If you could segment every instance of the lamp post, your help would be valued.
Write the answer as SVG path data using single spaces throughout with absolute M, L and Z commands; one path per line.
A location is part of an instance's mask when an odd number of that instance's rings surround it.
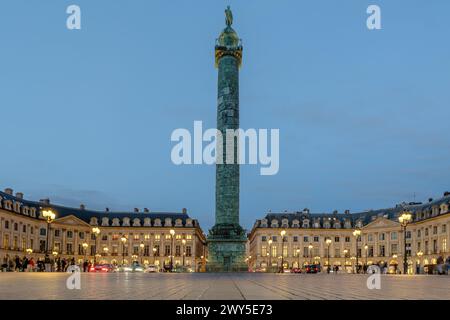
M 367 267 L 368 250 L 368 246 L 367 243 L 364 247 L 365 251 L 365 266 Z
M 43 217 L 46 218 L 47 226 L 47 232 L 46 249 L 46 254 L 49 254 L 49 242 L 50 224 L 55 220 L 56 216 L 55 214 L 52 210 L 48 209 L 50 210 L 44 210 L 42 213 Z
M 298 261 L 297 269 L 298 267 L 300 270 L 300 250 L 298 247 L 296 250 Z
M 359 266 L 358 259 L 359 255 L 358 248 L 358 241 L 361 234 L 361 230 L 357 229 L 356 228 L 353 232 L 353 236 L 355 237 L 356 255 L 355 273 L 359 273 Z
M 84 253 L 84 259 L 86 262 L 87 249 L 89 245 L 87 244 L 89 243 L 84 242 L 82 245 Z
M 156 247 L 153 247 L 152 252 L 153 250 L 153 264 L 155 264 L 156 258 L 155 256 L 157 249 Z
M 98 247 L 97 244 L 97 240 L 98 236 L 100 233 L 101 232 L 99 228 L 97 227 L 93 227 L 92 229 L 92 233 L 94 236 L 95 249 L 94 252 L 94 265 L 96 265 L 97 248 Z
M 284 247 L 285 237 L 286 231 L 284 230 L 283 229 L 280 233 L 280 234 L 282 238 L 282 244 L 281 261 L 281 272 L 284 273 Z
M 313 248 L 313 245 L 311 244 L 308 246 L 309 252 L 308 256 L 309 254 L 310 266 L 312 263 L 312 252 L 311 252 Z
M 144 243 L 142 243 L 139 245 L 140 249 L 140 256 L 141 254 L 140 260 L 142 266 L 143 263 L 143 256 L 144 252 L 142 251 L 144 251 L 144 247 L 145 247 Z
M 404 211 L 399 217 L 399 221 L 403 230 L 404 250 L 404 255 L 403 268 L 404 274 L 407 274 L 408 270 L 407 253 L 406 233 L 407 225 L 411 222 L 412 218 L 412 214 L 408 211 Z
M 347 256 L 348 250 L 346 249 L 343 250 L 344 254 L 344 268 L 347 273 Z
M 326 238 L 327 250 L 327 256 L 328 272 L 329 274 L 330 266 L 330 246 L 332 242 L 332 241 L 329 237 L 327 240 Z
M 175 230 L 173 229 L 170 230 L 171 240 L 171 250 L 170 254 L 171 252 L 170 261 L 170 270 L 172 273 L 173 269 L 173 258 L 174 254 L 173 252 L 174 240 Z
M 186 245 L 186 241 L 184 238 L 182 241 L 183 248 L 182 249 L 183 258 L 182 263 L 183 267 L 185 266 L 185 262 L 186 250 L 185 252 Z
M 122 250 L 122 254 L 123 258 L 122 261 L 122 265 L 124 265 L 125 255 L 125 245 L 127 241 L 127 238 L 124 236 L 122 236 L 121 239 L 121 241 L 123 245 Z
M 272 239 L 270 239 L 268 240 L 269 248 L 269 255 L 268 253 L 269 259 L 269 265 L 271 271 L 272 265 L 271 261 L 272 253 L 272 241 L 273 243 Z
M 419 258 L 419 273 L 418 271 L 419 275 L 421 273 L 422 265 L 422 260 L 423 252 L 421 251 L 420 250 L 417 254 L 417 255 Z

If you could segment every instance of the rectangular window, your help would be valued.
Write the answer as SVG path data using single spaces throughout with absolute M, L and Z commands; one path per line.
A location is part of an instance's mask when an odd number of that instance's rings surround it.
M 398 252 L 398 245 L 396 244 L 391 244 L 391 254 L 397 254 Z
M 298 236 L 293 236 L 293 242 L 298 242 Z
M 398 238 L 398 233 L 396 232 L 391 232 L 391 240 L 397 240 Z
M 46 248 L 46 241 L 44 240 L 40 240 L 39 247 L 39 249 L 41 253 L 45 252 Z
M 180 245 L 176 245 L 175 250 L 175 255 L 177 256 L 181 256 L 181 247 Z
M 139 246 L 138 245 L 134 245 L 133 248 L 133 254 L 135 255 L 139 255 Z
M 265 242 L 266 240 L 266 236 L 262 236 L 261 239 L 262 242 Z
M 309 240 L 308 236 L 304 236 L 303 238 L 303 242 L 309 242 Z
M 159 234 L 155 234 L 154 239 L 155 237 L 155 241 L 160 241 L 161 235 Z
M 272 257 L 277 257 L 277 247 L 276 246 L 272 246 Z
M 23 225 L 22 232 L 26 233 L 26 225 Z
M 406 234 L 406 239 L 411 239 L 411 231 L 407 231 Z
M 368 251 L 368 255 L 369 257 L 373 257 L 374 255 L 374 248 L 373 246 L 369 246 Z
M 60 237 L 60 230 L 59 229 L 55 229 L 54 232 L 54 236 L 56 237 Z
M 417 230 L 417 237 L 420 238 L 421 236 L 421 230 L 419 230 L 421 229 Z
M 447 239 L 442 239 L 442 250 L 440 251 L 447 252 Z
M 428 228 L 426 228 L 425 231 L 425 236 L 428 236 L 429 235 Z
M 67 250 L 67 254 L 73 254 L 73 250 L 72 243 L 68 243 L 66 244 Z
M 144 248 L 144 256 L 149 256 L 150 254 L 150 247 L 149 245 L 145 245 Z
M 380 245 L 379 250 L 379 255 L 380 257 L 384 257 L 385 255 L 385 247 L 384 245 Z
M 105 234 L 103 235 L 102 236 L 102 241 L 107 241 L 108 240 L 108 236 L 109 235 Z
M 385 234 L 384 233 L 380 233 L 379 235 L 379 239 L 380 241 L 384 241 L 385 239 Z
M 267 248 L 264 244 L 261 248 L 261 253 L 262 257 L 266 257 L 267 255 Z
M 180 234 L 176 234 L 175 239 L 180 240 L 182 239 L 182 235 Z
M 438 251 L 437 244 L 437 240 L 433 240 L 433 252 L 435 255 Z
M 190 257 L 192 254 L 191 246 L 186 246 L 186 256 Z
M 119 239 L 119 234 L 113 234 L 112 236 L 112 240 L 116 241 L 117 240 Z
M 340 237 L 336 236 L 334 239 L 334 241 L 338 243 L 340 241 Z
M 169 245 L 165 245 L 165 254 L 163 255 L 167 256 L 170 256 L 171 254 L 171 246 Z
M 154 256 L 160 256 L 160 247 L 159 245 L 155 245 L 155 247 L 153 247 L 157 250 L 154 251 Z
M 373 235 L 372 234 L 368 234 L 368 241 L 371 242 L 373 241 Z
M 4 234 L 3 241 L 3 248 L 5 249 L 9 249 L 9 236 L 8 234 Z
M 444 224 L 443 226 L 442 224 L 441 231 L 442 233 L 446 233 L 447 231 L 446 224 Z
M 67 238 L 71 239 L 72 237 L 73 239 L 73 231 L 69 231 L 71 230 L 67 231 Z
M 433 226 L 433 234 L 436 235 L 438 230 L 437 226 Z
M 186 236 L 186 240 L 192 240 L 192 235 L 191 234 L 187 234 Z
M 144 236 L 144 240 L 149 240 L 150 239 L 150 235 L 149 234 L 145 234 Z
M 79 239 L 84 239 L 84 232 L 79 232 Z
M 41 228 L 40 231 L 40 235 L 42 236 L 46 236 L 46 229 L 45 228 Z
M 133 238 L 135 240 L 139 240 L 140 239 L 140 235 L 139 234 L 135 234 Z
M 165 237 L 166 240 L 171 240 L 171 234 L 166 234 Z
M 350 237 L 345 237 L 345 242 L 348 243 L 350 242 Z
M 340 249 L 339 248 L 335 248 L 334 257 L 339 258 L 340 256 Z
M 304 247 L 303 252 L 303 257 L 308 257 L 309 255 L 309 248 L 308 247 Z
M 283 248 L 283 257 L 287 257 L 288 255 L 288 249 L 287 245 L 284 245 Z
M 319 242 L 319 237 L 318 236 L 314 236 L 314 242 Z
M 273 242 L 277 242 L 277 236 L 272 236 L 272 238 Z

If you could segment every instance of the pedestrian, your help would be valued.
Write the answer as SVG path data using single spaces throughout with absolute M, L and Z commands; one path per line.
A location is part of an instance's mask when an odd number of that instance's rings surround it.
M 27 270 L 28 272 L 32 272 L 34 271 L 35 263 L 33 257 L 31 257 L 28 262 Z
M 444 273 L 443 266 L 444 268 L 444 260 L 442 256 L 439 256 L 437 259 L 437 271 L 439 275 L 443 275 Z
M 49 272 L 53 271 L 51 270 L 52 268 L 52 264 L 50 258 L 48 254 L 46 254 L 44 260 L 45 272 Z
M 23 269 L 20 269 L 24 272 L 27 271 L 28 265 L 29 262 L 27 257 L 25 255 L 22 260 L 23 261 L 22 264 L 21 268 Z
M 62 259 L 61 264 L 62 272 L 65 272 L 67 267 L 67 262 L 65 258 L 63 258 L 63 261 Z
M 83 272 L 87 272 L 88 265 L 88 261 L 86 259 L 83 264 Z

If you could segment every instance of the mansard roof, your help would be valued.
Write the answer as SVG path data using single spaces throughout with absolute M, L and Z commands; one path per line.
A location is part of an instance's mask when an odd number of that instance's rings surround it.
M 198 221 L 189 217 L 188 213 L 170 212 L 125 212 L 123 211 L 119 212 L 101 211 L 78 208 L 72 208 L 54 204 L 27 200 L 9 194 L 4 192 L 0 191 L 0 201 L 6 201 L 10 200 L 14 203 L 20 203 L 22 208 L 23 207 L 35 208 L 37 213 L 35 218 L 38 219 L 40 211 L 44 209 L 52 209 L 55 213 L 57 218 L 61 218 L 72 215 L 90 224 L 92 218 L 96 218 L 99 224 L 101 224 L 102 219 L 106 217 L 110 220 L 117 218 L 121 221 L 125 218 L 129 218 L 131 223 L 136 218 L 140 219 L 141 225 L 144 225 L 144 218 L 150 218 L 152 223 L 157 219 L 161 219 L 161 225 L 164 226 L 166 218 L 171 218 L 173 224 L 177 219 L 181 219 L 183 225 L 185 225 L 187 219 L 192 219 L 192 226 L 198 226 Z
M 302 211 L 292 212 L 274 213 L 270 212 L 263 218 L 267 220 L 267 227 L 271 227 L 271 222 L 274 220 L 278 221 L 280 227 L 284 218 L 286 219 L 291 227 L 294 220 L 298 220 L 301 228 L 303 220 L 307 219 L 311 223 L 320 222 L 320 227 L 323 227 L 323 223 L 328 220 L 332 223 L 337 220 L 342 224 L 347 221 L 351 222 L 352 227 L 355 227 L 357 222 L 361 221 L 362 225 L 365 225 L 379 217 L 383 217 L 392 220 L 398 221 L 398 217 L 405 210 L 413 212 L 414 220 L 417 221 L 431 217 L 429 216 L 423 216 L 421 213 L 432 208 L 440 207 L 442 204 L 446 204 L 450 206 L 450 194 L 446 192 L 443 197 L 436 200 L 431 199 L 426 203 L 402 203 L 390 208 L 364 211 L 350 214 L 351 213 L 311 213 L 306 209 Z M 439 212 L 439 214 L 445 214 L 450 212 L 448 207 L 446 212 Z M 259 226 L 262 220 L 258 220 L 257 225 Z

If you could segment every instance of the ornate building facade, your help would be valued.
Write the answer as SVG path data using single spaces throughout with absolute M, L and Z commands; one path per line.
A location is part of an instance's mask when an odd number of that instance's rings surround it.
M 37 202 L 25 200 L 22 193 L 13 194 L 13 190 L 8 188 L 4 192 L 0 192 L 0 256 L 1 262 L 6 255 L 12 258 L 25 255 L 36 258 L 43 258 L 46 252 L 51 255 L 69 259 L 74 258 L 77 263 L 87 260 L 94 261 L 101 263 L 126 264 L 136 261 L 146 265 L 153 264 L 161 267 L 170 263 L 174 266 L 183 266 L 192 271 L 203 271 L 206 260 L 206 241 L 205 236 L 197 220 L 188 216 L 186 208 L 180 213 L 170 213 L 150 212 L 147 208 L 141 213 L 137 208 L 132 212 L 110 212 L 108 208 L 104 212 L 89 210 L 83 205 L 78 208 L 70 208 L 51 204 L 47 198 Z M 46 218 L 46 212 L 52 212 L 54 217 Z
M 443 197 L 437 200 L 429 199 L 427 203 L 402 203 L 393 208 L 351 214 L 348 210 L 344 213 L 314 214 L 307 209 L 293 213 L 269 213 L 262 219 L 256 221 L 249 235 L 249 254 L 248 263 L 253 270 L 263 270 L 270 266 L 281 269 L 282 263 L 286 269 L 300 267 L 309 264 L 320 264 L 324 266 L 338 266 L 342 270 L 353 273 L 357 265 L 361 267 L 374 264 L 387 266 L 387 272 L 404 272 L 405 237 L 408 273 L 431 272 L 441 256 L 444 260 L 450 255 L 449 247 L 450 239 L 450 193 L 446 192 Z M 411 213 L 411 220 L 406 226 L 406 233 L 398 218 L 405 212 Z

